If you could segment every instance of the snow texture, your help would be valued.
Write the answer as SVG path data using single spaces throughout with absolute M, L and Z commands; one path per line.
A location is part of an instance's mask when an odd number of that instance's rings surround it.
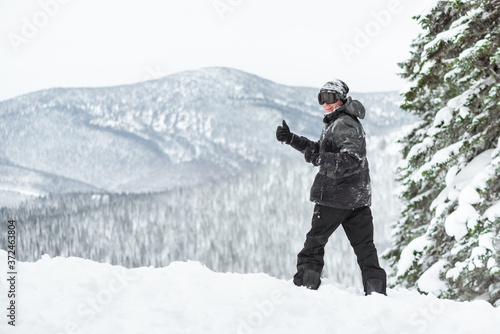
M 486 187 L 486 182 L 491 175 L 491 164 L 495 151 L 492 149 L 482 152 L 460 170 L 458 166 L 452 166 L 445 177 L 446 187 L 431 204 L 431 209 L 435 209 L 435 217 L 441 217 L 453 203 L 458 202 L 455 210 L 448 215 L 444 222 L 445 231 L 448 235 L 460 240 L 466 236 L 469 230 L 474 230 L 479 220 L 484 216 L 492 221 L 500 215 L 500 205 L 494 204 L 481 216 L 472 205 L 480 203 L 482 199 L 477 191 Z M 493 251 L 493 233 L 485 233 L 479 236 L 479 246 L 473 249 L 470 260 L 466 262 L 458 262 L 446 272 L 446 278 L 457 279 L 464 270 L 472 270 L 483 265 L 483 258 L 488 249 Z M 445 287 L 444 281 L 439 280 L 439 275 L 446 263 L 438 261 L 423 273 L 418 282 L 418 287 L 423 291 L 439 294 Z M 398 268 L 398 277 L 407 271 L 415 259 L 414 252 L 422 252 L 430 242 L 426 234 L 414 240 L 402 251 L 401 258 Z M 492 273 L 498 271 L 498 267 L 495 261 L 488 261 L 488 267 Z M 452 252 L 456 254 L 461 251 L 458 245 Z M 437 160 L 436 156 L 446 156 L 446 154 L 436 154 L 432 159 Z M 432 222 L 436 224 L 436 218 Z
M 413 146 L 412 147 L 406 159 L 406 160 L 410 160 L 419 154 L 423 152 L 428 151 L 426 150 L 434 145 L 434 139 L 431 137 L 426 137 L 422 142 L 417 144 Z
M 443 148 L 435 153 L 430 161 L 426 163 L 416 171 L 413 173 L 412 180 L 416 182 L 420 179 L 425 172 L 429 172 L 438 165 L 443 164 L 449 161 L 453 155 L 457 155 L 464 142 L 460 141 L 453 144 Z
M 494 221 L 498 218 L 500 217 L 500 201 L 497 201 L 486 210 L 483 216 L 487 218 L 489 220 L 493 222 Z
M 453 109 L 447 106 L 438 111 L 434 120 L 433 125 L 435 127 L 439 126 L 443 126 L 444 127 L 449 125 L 453 117 Z
M 447 271 L 446 276 L 447 279 L 451 279 L 455 280 L 458 279 L 458 278 L 462 272 L 467 266 L 465 262 L 456 262 L 454 268 L 451 269 Z
M 482 174 L 491 161 L 491 154 L 493 150 L 491 149 L 483 152 L 477 156 L 470 162 L 463 169 L 456 177 L 454 182 L 458 189 L 463 189 L 466 184 L 470 183 L 478 188 L 485 185 L 483 182 L 484 178 Z
M 481 199 L 477 190 L 482 188 L 486 183 L 487 177 L 485 169 L 491 162 L 491 155 L 493 150 L 487 150 L 476 157 L 461 170 L 458 174 L 454 175 L 458 169 L 456 166 L 449 169 L 445 179 L 447 186 L 437 197 L 431 205 L 431 209 L 436 209 L 436 215 L 439 216 L 447 206 L 446 202 L 458 200 L 458 207 L 445 219 L 445 229 L 447 234 L 454 237 L 458 240 L 462 238 L 468 233 L 468 229 L 473 229 L 476 225 L 480 217 L 478 213 L 471 204 L 478 204 Z
M 469 20 L 475 16 L 480 14 L 483 10 L 479 8 L 470 11 L 464 16 L 455 21 L 451 24 L 450 29 L 444 31 L 436 35 L 436 37 L 431 41 L 427 43 L 424 47 L 424 51 L 422 57 L 424 60 L 427 56 L 427 52 L 432 49 L 442 41 L 452 41 L 455 43 L 460 39 L 463 34 L 469 27 Z
M 468 23 L 465 23 L 458 26 L 453 27 L 450 29 L 442 32 L 437 35 L 436 35 L 435 39 L 431 41 L 424 46 L 424 56 L 426 56 L 427 51 L 435 47 L 439 42 L 443 41 L 447 41 L 457 37 L 458 35 L 463 33 L 468 27 Z
M 481 189 L 485 184 L 485 180 L 487 176 L 484 171 L 491 161 L 491 156 L 492 150 L 487 150 L 476 157 L 469 163 L 457 174 L 458 168 L 457 166 L 451 167 L 445 178 L 447 187 L 438 195 L 431 205 L 431 209 L 436 208 L 448 200 L 459 199 L 459 204 L 475 204 L 479 199 L 476 189 Z
M 439 277 L 440 272 L 447 263 L 447 261 L 443 260 L 439 260 L 423 273 L 417 282 L 417 285 L 420 290 L 425 292 L 432 293 L 437 295 L 446 290 L 446 285 Z
M 493 251 L 494 251 L 493 242 L 494 234 L 490 232 L 479 236 L 478 239 L 479 246 L 490 250 Z
M 405 274 L 408 269 L 412 266 L 414 259 L 414 252 L 421 252 L 430 245 L 430 242 L 426 235 L 423 236 L 416 238 L 409 243 L 407 247 L 405 247 L 401 254 L 400 259 L 398 263 L 398 267 L 397 276 L 401 276 Z
M 468 234 L 468 227 L 473 228 L 477 222 L 479 215 L 475 209 L 471 205 L 465 204 L 467 205 L 461 205 L 445 219 L 445 230 L 448 235 L 455 237 L 458 241 Z
M 164 268 L 144 267 L 131 269 L 82 259 L 45 256 L 35 263 L 18 262 L 19 276 L 16 328 L 10 327 L 5 320 L 0 323 L 0 332 L 21 334 L 88 333 L 96 334 L 179 333 L 192 334 L 207 333 L 313 333 L 318 334 L 337 333 L 396 334 L 423 333 L 431 334 L 454 333 L 496 333 L 500 325 L 500 310 L 483 301 L 459 302 L 438 299 L 431 294 L 426 296 L 406 289 L 388 289 L 388 297 L 376 294 L 367 297 L 358 289 L 344 287 L 326 279 L 317 291 L 295 287 L 291 281 L 280 280 L 264 274 L 238 274 L 213 272 L 197 262 L 175 262 Z M 3 292 L 0 296 L 0 305 L 7 305 L 7 296 Z M 6 263 L 7 253 L 0 249 L 0 262 Z M 2 284 L 7 281 L 3 270 L 0 276 Z M 431 284 L 430 280 L 420 282 L 424 285 Z
M 481 198 L 480 197 L 479 193 L 476 191 L 475 187 L 469 184 L 470 185 L 465 186 L 463 190 L 460 193 L 458 201 L 460 206 L 470 204 L 475 204 L 479 203 Z

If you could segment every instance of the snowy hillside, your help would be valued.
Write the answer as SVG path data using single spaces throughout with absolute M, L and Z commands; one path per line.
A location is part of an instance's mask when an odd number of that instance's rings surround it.
M 237 174 L 265 164 L 279 156 L 292 154 L 275 143 L 274 130 L 284 117 L 295 132 L 316 138 L 322 126 L 322 111 L 316 100 L 317 89 L 284 86 L 241 71 L 225 68 L 207 68 L 201 70 L 178 73 L 164 78 L 125 86 L 102 88 L 49 89 L 25 95 L 0 103 L 0 131 L 3 145 L 0 151 L 0 201 L 7 205 L 17 202 L 21 199 L 51 193 L 91 191 L 116 192 L 137 192 L 160 191 L 181 186 L 190 186 L 204 182 L 211 178 Z M 362 101 L 368 109 L 365 127 L 369 134 L 409 122 L 408 117 L 395 106 L 400 99 L 397 93 L 353 94 Z
M 197 262 L 175 262 L 164 268 L 145 267 L 130 269 L 98 263 L 78 258 L 44 257 L 35 263 L 18 263 L 19 280 L 15 328 L 8 325 L 5 319 L 0 323 L 0 332 L 22 334 L 87 333 L 100 334 L 119 333 L 126 334 L 149 333 L 208 333 L 278 333 L 399 334 L 425 333 L 430 334 L 456 333 L 465 334 L 485 334 L 496 333 L 500 327 L 500 310 L 483 301 L 456 302 L 423 295 L 404 289 L 389 289 L 387 297 L 381 295 L 363 296 L 361 290 L 346 287 L 326 279 L 318 291 L 295 287 L 291 281 L 280 280 L 264 274 L 238 274 L 213 272 Z M 1 289 L 0 302 L 3 308 L 8 302 L 5 291 L 7 279 L 3 270 L 0 274 Z M 8 254 L 0 249 L 0 263 L 6 263 Z

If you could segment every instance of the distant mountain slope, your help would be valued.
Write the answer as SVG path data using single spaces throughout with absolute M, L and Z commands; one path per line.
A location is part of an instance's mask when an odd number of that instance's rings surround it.
M 91 191 L 134 192 L 157 191 L 196 184 L 221 175 L 233 175 L 268 162 L 280 155 L 291 154 L 289 150 L 283 150 L 275 143 L 274 130 L 283 117 L 287 119 L 293 131 L 302 135 L 317 137 L 321 128 L 322 111 L 316 101 L 317 89 L 284 86 L 241 71 L 225 68 L 208 68 L 200 70 L 178 73 L 164 78 L 131 85 L 105 88 L 92 88 L 50 89 L 25 95 L 0 103 L 0 132 L 4 141 L 0 152 L 0 170 L 7 171 L 0 180 L 0 199 L 5 203 L 25 196 L 55 192 Z M 407 122 L 409 118 L 397 108 L 398 95 L 394 93 L 376 93 L 372 94 L 352 94 L 365 104 L 368 110 L 365 126 L 368 133 Z

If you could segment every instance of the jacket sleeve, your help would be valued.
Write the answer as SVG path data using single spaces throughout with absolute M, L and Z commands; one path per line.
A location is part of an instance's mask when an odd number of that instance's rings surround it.
M 339 153 L 333 152 L 321 152 L 318 163 L 324 168 L 337 172 L 342 172 L 357 167 L 364 162 L 366 156 L 365 139 L 361 126 L 350 119 L 341 119 L 333 129 L 336 140 L 340 149 Z
M 298 136 L 294 134 L 293 134 L 292 138 L 289 144 L 292 147 L 302 153 L 304 153 L 307 147 L 314 147 L 318 152 L 319 150 L 319 143 L 308 139 L 308 138 L 302 136 Z

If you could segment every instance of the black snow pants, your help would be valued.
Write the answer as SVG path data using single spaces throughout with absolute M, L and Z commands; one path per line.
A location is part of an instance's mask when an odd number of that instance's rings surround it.
M 336 229 L 342 224 L 343 227 L 357 258 L 357 261 L 362 273 L 362 280 L 365 292 L 367 293 L 367 281 L 373 282 L 374 279 L 381 284 L 380 291 L 376 291 L 386 294 L 386 272 L 380 267 L 377 252 L 373 240 L 373 220 L 370 207 L 366 206 L 354 209 L 343 209 L 324 206 L 315 204 L 311 230 L 307 233 L 304 247 L 298 255 L 297 268 L 297 272 L 294 277 L 294 283 L 297 285 L 305 285 L 316 290 L 320 283 L 320 275 L 324 265 L 324 248 L 329 238 Z M 306 280 L 310 279 L 312 274 L 314 283 L 310 285 L 310 282 L 306 284 Z M 370 288 L 368 288 L 368 293 L 371 293 Z

